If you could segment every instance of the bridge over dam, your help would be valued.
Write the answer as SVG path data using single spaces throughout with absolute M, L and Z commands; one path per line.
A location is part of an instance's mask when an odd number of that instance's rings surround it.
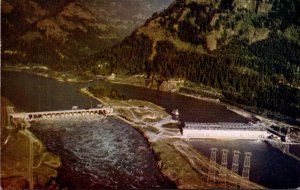
M 34 120 L 50 118 L 61 117 L 79 116 L 86 115 L 92 115 L 97 114 L 108 115 L 112 113 L 113 112 L 113 108 L 111 107 L 107 107 L 105 108 L 101 108 L 81 109 L 64 110 L 58 111 L 47 111 L 39 112 L 19 113 L 13 113 L 9 115 L 9 120 L 16 119 L 23 119 L 26 121 L 34 121 Z

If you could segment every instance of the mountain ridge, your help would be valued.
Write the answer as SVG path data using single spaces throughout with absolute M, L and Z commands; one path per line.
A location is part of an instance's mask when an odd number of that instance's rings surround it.
M 190 81 L 214 87 L 221 90 L 227 101 L 252 107 L 263 110 L 264 109 L 282 113 L 295 119 L 300 118 L 300 39 L 299 14 L 296 10 L 300 9 L 300 1 L 282 0 L 254 0 L 248 1 L 226 0 L 218 1 L 196 0 L 176 0 L 163 13 L 155 14 L 123 41 L 109 49 L 96 53 L 88 58 L 89 66 L 105 64 L 106 69 L 94 70 L 95 74 L 104 72 L 131 75 L 144 73 L 154 83 L 159 85 L 172 78 L 183 78 Z
M 2 49 L 3 65 L 13 65 L 17 64 L 26 65 L 44 65 L 54 70 L 68 72 L 88 73 L 87 68 L 79 60 L 95 52 L 113 45 L 120 41 L 136 24 L 134 20 L 138 20 L 141 23 L 148 14 L 162 6 L 161 8 L 167 5 L 170 0 L 165 0 L 162 2 L 155 0 L 137 2 L 137 6 L 126 12 L 127 17 L 119 21 L 114 21 L 122 18 L 123 10 L 129 5 L 136 2 L 128 1 L 123 1 L 118 4 L 115 2 L 89 0 L 85 1 L 77 0 L 58 0 L 54 1 L 46 0 L 30 0 L 26 1 L 10 0 L 1 0 L 2 18 Z M 145 14 L 137 9 L 141 7 L 146 4 Z M 125 26 L 125 32 L 120 32 L 120 26 Z M 139 14 L 136 19 L 133 17 L 137 14 Z M 125 5 L 123 9 L 121 5 Z
M 67 1 L 61 0 L 52 4 L 47 1 L 32 0 L 24 1 L 24 2 L 12 0 L 10 1 L 2 1 L 2 22 L 1 24 L 3 29 L 2 34 L 6 38 L 2 38 L 3 50 L 2 55 L 4 64 L 25 64 L 45 65 L 55 70 L 68 70 L 81 67 L 77 61 L 82 57 L 88 55 L 92 52 L 113 44 L 120 40 L 120 37 L 109 24 L 98 18 L 92 13 L 81 3 L 73 0 Z

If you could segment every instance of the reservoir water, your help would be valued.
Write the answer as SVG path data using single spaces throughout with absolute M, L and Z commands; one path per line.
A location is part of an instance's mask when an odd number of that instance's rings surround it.
M 108 116 L 107 118 L 93 118 L 87 121 L 76 120 L 72 119 L 46 121 L 34 123 L 32 129 L 36 135 L 40 137 L 50 150 L 62 156 L 63 166 L 59 172 L 65 185 L 72 188 L 82 188 L 86 186 L 95 188 L 124 187 L 146 187 L 150 188 L 161 187 L 173 187 L 171 183 L 162 177 L 156 167 L 152 153 L 142 135 L 126 124 Z M 62 83 L 51 79 L 25 73 L 3 71 L 1 77 L 2 96 L 9 98 L 20 111 L 41 111 L 70 109 L 74 104 L 81 108 L 89 107 L 91 104 L 95 106 L 97 102 L 79 93 L 79 89 L 97 82 L 114 87 L 129 98 L 149 101 L 165 108 L 167 112 L 171 113 L 172 109 L 176 108 L 180 109 L 180 121 L 214 122 L 249 122 L 247 119 L 229 110 L 224 106 L 179 95 L 161 92 L 127 85 L 113 84 L 101 81 L 96 81 L 88 83 Z M 300 186 L 300 162 L 296 161 L 262 141 L 224 141 L 208 140 L 190 143 L 198 150 L 208 156 L 211 147 L 219 147 L 219 155 L 222 148 L 241 151 L 240 166 L 242 165 L 244 152 L 249 151 L 253 153 L 251 164 L 250 180 L 270 188 L 295 188 Z

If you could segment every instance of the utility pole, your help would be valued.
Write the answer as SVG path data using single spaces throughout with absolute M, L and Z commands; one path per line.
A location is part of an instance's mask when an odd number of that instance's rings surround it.
M 243 167 L 242 178 L 249 180 L 250 169 L 251 159 L 252 153 L 250 152 L 245 152 L 244 166 Z
M 211 154 L 209 167 L 207 179 L 207 183 L 211 182 L 210 181 L 210 179 L 211 181 L 212 179 L 215 184 L 215 180 L 216 166 L 216 160 L 217 148 L 211 148 Z

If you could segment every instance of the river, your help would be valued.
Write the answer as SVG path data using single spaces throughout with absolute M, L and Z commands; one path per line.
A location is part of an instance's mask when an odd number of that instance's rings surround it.
M 103 187 L 134 187 L 163 188 L 174 187 L 170 182 L 162 177 L 155 165 L 154 159 L 146 141 L 139 133 L 125 123 L 109 117 L 107 118 L 93 118 L 89 121 L 74 120 L 54 121 L 47 121 L 34 123 L 32 129 L 45 143 L 50 150 L 62 156 L 63 166 L 59 173 L 62 181 L 66 186 L 75 188 L 90 187 L 98 188 Z M 212 122 L 249 122 L 247 119 L 229 110 L 224 106 L 209 102 L 175 94 L 166 93 L 128 85 L 112 84 L 102 81 L 95 81 L 88 83 L 63 83 L 55 80 L 26 73 L 3 71 L 2 76 L 2 96 L 9 98 L 20 111 L 43 111 L 69 109 L 74 105 L 84 108 L 98 103 L 78 92 L 80 88 L 97 83 L 114 87 L 129 98 L 149 101 L 165 108 L 170 114 L 173 108 L 178 108 L 180 112 L 180 121 Z M 198 150 L 208 156 L 211 147 L 219 147 L 218 160 L 222 148 L 241 151 L 240 165 L 243 165 L 243 153 L 249 151 L 253 153 L 251 164 L 250 180 L 270 188 L 295 188 L 300 186 L 300 162 L 296 161 L 264 142 L 260 141 L 226 141 L 206 140 L 190 143 Z M 229 166 L 231 157 L 229 153 Z

